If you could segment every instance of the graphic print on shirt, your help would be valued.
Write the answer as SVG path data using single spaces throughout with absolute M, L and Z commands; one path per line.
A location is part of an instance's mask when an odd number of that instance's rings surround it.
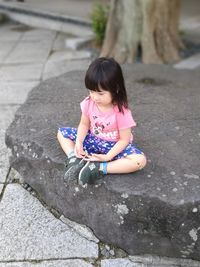
M 93 128 L 93 131 L 95 135 L 98 135 L 104 131 L 102 130 L 106 127 L 102 124 L 104 123 L 101 123 L 95 122 L 95 124 Z
M 110 122 L 104 122 L 106 123 L 102 122 L 96 121 L 94 124 L 92 131 L 94 134 L 100 137 L 102 137 L 107 138 L 105 137 L 112 139 L 116 139 L 116 138 L 118 134 L 119 133 L 115 130 L 111 131 L 110 129 L 107 129 L 107 125 L 108 126 L 112 123 Z M 99 118 L 97 116 L 93 116 L 94 121 L 95 120 Z

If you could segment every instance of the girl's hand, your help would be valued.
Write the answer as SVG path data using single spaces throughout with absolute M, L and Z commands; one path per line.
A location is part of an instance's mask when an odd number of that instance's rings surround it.
M 85 159 L 89 161 L 93 161 L 106 162 L 112 160 L 109 158 L 108 157 L 106 154 L 90 154 L 92 155 L 88 155 L 88 159 Z
M 82 142 L 77 141 L 75 145 L 74 151 L 76 156 L 76 157 L 81 158 L 83 158 L 85 155 L 85 153 L 83 149 L 83 145 Z

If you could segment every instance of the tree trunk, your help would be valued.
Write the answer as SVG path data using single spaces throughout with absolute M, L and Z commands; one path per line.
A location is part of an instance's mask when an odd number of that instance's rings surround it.
M 115 58 L 120 63 L 133 62 L 137 56 L 139 51 L 142 51 L 142 63 L 172 63 L 177 61 L 180 59 L 179 54 L 179 48 L 185 48 L 179 36 L 178 28 L 181 0 L 111 0 L 110 12 L 107 24 L 105 37 L 101 53 L 101 56 L 110 56 Z

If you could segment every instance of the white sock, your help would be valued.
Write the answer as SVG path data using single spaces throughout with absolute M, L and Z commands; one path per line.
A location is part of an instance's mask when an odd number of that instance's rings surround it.
M 67 153 L 67 157 L 70 158 L 75 156 L 74 150 L 72 150 Z

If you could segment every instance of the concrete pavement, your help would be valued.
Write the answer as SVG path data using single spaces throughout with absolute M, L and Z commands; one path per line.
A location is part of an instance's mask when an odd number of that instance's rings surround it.
M 66 70 L 81 69 L 90 62 L 90 54 L 86 51 L 75 51 L 65 50 L 64 43 L 66 36 L 52 31 L 37 29 L 32 29 L 19 24 L 9 23 L 0 27 L 0 55 L 1 59 L 0 70 L 0 140 L 1 147 L 0 156 L 0 224 L 0 266 L 32 266 L 31 261 L 41 261 L 37 266 L 93 266 L 84 259 L 90 258 L 94 261 L 98 256 L 98 241 L 89 230 L 84 227 L 70 225 L 69 221 L 64 223 L 58 219 L 51 213 L 29 192 L 19 185 L 23 183 L 14 171 L 10 171 L 9 162 L 9 152 L 4 143 L 5 130 L 12 121 L 14 117 L 15 112 L 25 100 L 29 91 L 43 79 L 58 75 Z
M 29 91 L 41 81 L 54 76 L 57 76 L 67 71 L 74 70 L 85 69 L 91 60 L 91 55 L 86 50 L 74 51 L 65 48 L 65 40 L 70 37 L 65 34 L 48 30 L 31 28 L 15 23 L 8 23 L 0 26 L 0 143 L 1 147 L 0 156 L 0 267 L 29 267 L 33 266 L 40 267 L 48 267 L 52 266 L 63 267 L 89 267 L 93 266 L 112 267 L 126 266 L 135 267 L 145 267 L 149 266 L 156 267 L 172 266 L 176 267 L 180 266 L 185 267 L 200 267 L 200 263 L 195 261 L 176 259 L 171 259 L 156 257 L 132 257 L 121 251 L 116 248 L 112 248 L 105 244 L 101 244 L 89 229 L 85 227 L 72 222 L 66 218 L 60 217 L 56 212 L 51 210 L 37 199 L 37 194 L 31 190 L 31 188 L 24 184 L 22 179 L 14 170 L 10 170 L 9 159 L 10 152 L 7 149 L 4 143 L 4 137 L 6 129 L 13 120 L 15 112 L 25 100 Z

